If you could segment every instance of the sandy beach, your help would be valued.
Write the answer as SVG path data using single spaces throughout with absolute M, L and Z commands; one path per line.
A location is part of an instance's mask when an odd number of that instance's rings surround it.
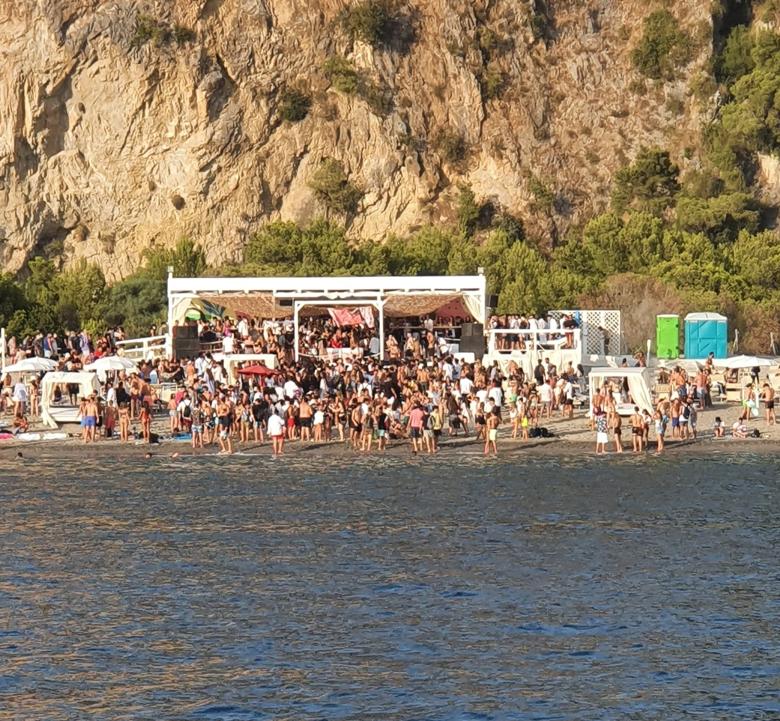
M 160 443 L 148 445 L 138 441 L 122 443 L 117 439 L 100 438 L 95 444 L 83 444 L 77 435 L 61 440 L 22 441 L 16 440 L 0 440 L 0 458 L 16 457 L 20 451 L 25 458 L 60 456 L 69 458 L 79 455 L 103 459 L 144 456 L 148 453 L 156 456 L 209 456 L 218 454 L 217 444 L 194 450 L 188 440 L 172 438 L 167 433 L 167 417 L 155 416 L 153 430 L 160 435 Z M 667 439 L 664 455 L 697 454 L 726 452 L 771 453 L 780 452 L 780 430 L 777 425 L 768 426 L 762 416 L 749 424 L 749 429 L 758 428 L 761 438 L 738 439 L 730 437 L 730 428 L 740 411 L 739 405 L 719 404 L 714 408 L 699 412 L 697 438 L 685 440 Z M 499 456 L 523 457 L 531 455 L 547 457 L 586 454 L 594 455 L 595 434 L 583 412 L 579 410 L 572 420 L 557 418 L 541 423 L 555 435 L 549 438 L 536 438 L 525 441 L 511 438 L 511 427 L 506 423 L 500 427 L 498 439 Z M 352 450 L 347 443 L 287 441 L 284 456 L 340 458 L 358 455 L 388 456 L 400 459 L 412 457 L 409 441 L 394 440 L 383 453 L 374 449 L 367 454 Z M 483 456 L 482 441 L 477 442 L 472 434 L 448 437 L 446 429 L 441 438 L 441 455 Z M 271 455 L 270 441 L 261 442 L 234 443 L 235 452 L 241 455 Z M 729 431 L 725 438 L 716 439 L 712 431 L 716 415 L 724 420 Z M 631 437 L 624 422 L 623 441 L 625 455 L 631 456 Z M 651 430 L 648 454 L 656 454 L 655 433 Z M 608 456 L 618 457 L 611 434 Z M 32 431 L 47 432 L 42 427 L 34 426 Z M 427 454 L 417 454 L 423 459 Z

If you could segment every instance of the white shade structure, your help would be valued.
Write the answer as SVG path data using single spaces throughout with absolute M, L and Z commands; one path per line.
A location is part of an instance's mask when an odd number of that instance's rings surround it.
M 7 366 L 3 369 L 3 374 L 22 373 L 33 373 L 53 371 L 57 368 L 58 363 L 48 358 L 36 357 L 30 357 L 22 360 L 14 364 Z
M 103 356 L 92 363 L 85 366 L 83 370 L 90 371 L 104 372 L 111 371 L 117 371 L 138 372 L 138 368 L 135 363 L 128 359 L 120 356 Z
M 378 317 L 378 337 L 384 339 L 385 318 L 400 318 L 430 314 L 458 299 L 475 322 L 485 325 L 487 318 L 486 280 L 484 276 L 388 276 L 334 277 L 268 277 L 179 278 L 168 275 L 168 355 L 172 354 L 172 327 L 184 322 L 193 304 L 206 303 L 224 308 L 231 317 L 242 316 L 268 320 L 292 319 L 295 331 L 294 349 L 297 357 L 299 346 L 299 322 L 303 308 L 357 307 L 370 306 L 375 309 Z M 380 342 L 380 358 L 384 353 L 384 343 Z
M 756 356 L 740 355 L 715 361 L 717 366 L 729 369 L 748 369 L 756 367 L 768 367 L 774 364 L 772 360 Z

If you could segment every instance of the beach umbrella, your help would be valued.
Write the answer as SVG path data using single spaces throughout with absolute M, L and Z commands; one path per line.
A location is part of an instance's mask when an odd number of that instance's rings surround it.
M 92 363 L 85 366 L 84 369 L 88 371 L 96 371 L 100 372 L 117 371 L 138 372 L 138 369 L 135 363 L 128 359 L 120 356 L 106 356 L 98 359 Z
M 750 369 L 756 367 L 768 367 L 774 364 L 772 360 L 755 356 L 740 355 L 716 361 L 716 365 L 730 369 Z
M 264 365 L 256 364 L 239 369 L 237 373 L 244 375 L 252 375 L 265 377 L 277 375 L 277 371 L 271 369 Z
M 28 373 L 45 372 L 55 370 L 59 364 L 55 361 L 41 357 L 30 357 L 22 360 L 14 364 L 7 366 L 3 369 L 3 374 L 18 373 Z

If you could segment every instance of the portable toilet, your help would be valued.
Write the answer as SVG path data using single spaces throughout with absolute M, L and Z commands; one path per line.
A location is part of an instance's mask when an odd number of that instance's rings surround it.
M 727 358 L 727 347 L 728 342 L 727 327 L 727 318 L 719 314 L 703 312 L 704 313 L 690 313 L 685 318 L 685 358 L 706 358 L 711 351 L 716 358 Z
M 656 357 L 663 359 L 675 359 L 679 357 L 679 315 L 671 314 L 667 315 L 657 315 L 656 334 Z

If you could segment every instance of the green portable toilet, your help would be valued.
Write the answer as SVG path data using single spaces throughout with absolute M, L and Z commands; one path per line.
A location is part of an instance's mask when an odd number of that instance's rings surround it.
M 663 359 L 677 359 L 679 356 L 679 326 L 680 322 L 679 315 L 657 315 L 656 338 L 656 357 Z

